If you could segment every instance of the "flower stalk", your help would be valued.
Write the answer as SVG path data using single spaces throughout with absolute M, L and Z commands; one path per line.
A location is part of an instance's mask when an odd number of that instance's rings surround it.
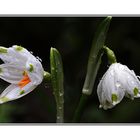
M 51 73 L 51 80 L 53 89 L 53 93 L 55 97 L 56 105 L 56 112 L 57 110 L 56 121 L 58 123 L 63 123 L 64 119 L 64 92 L 63 82 L 64 80 L 63 72 L 63 68 L 61 56 L 57 49 L 53 48 L 51 48 L 50 53 L 50 57 Z
M 108 60 L 110 64 L 117 63 L 116 57 L 113 51 L 109 48 L 105 46 L 103 48 L 107 55 L 108 59 Z

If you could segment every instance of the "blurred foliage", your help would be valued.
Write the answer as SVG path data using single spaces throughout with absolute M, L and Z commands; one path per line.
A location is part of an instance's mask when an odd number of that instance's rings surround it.
M 2 46 L 9 47 L 16 44 L 24 47 L 33 52 L 35 56 L 39 56 L 42 60 L 42 63 L 46 71 L 50 71 L 49 56 L 51 47 L 57 48 L 61 54 L 63 63 L 64 71 L 64 76 L 65 84 L 64 82 L 65 94 L 64 96 L 65 100 L 65 122 L 71 122 L 72 117 L 77 106 L 85 78 L 88 58 L 89 52 L 91 46 L 95 31 L 100 22 L 105 18 L 103 17 L 0 17 L 0 45 Z M 42 83 L 34 91 L 20 99 L 13 101 L 0 105 L 0 122 L 29 123 L 52 123 L 56 121 L 55 118 L 56 113 L 55 106 L 55 102 L 54 98 L 52 94 L 52 88 L 48 82 L 48 84 Z M 110 26 L 108 34 L 106 40 L 106 45 L 111 48 L 115 52 L 118 62 L 127 65 L 131 69 L 133 69 L 139 76 L 140 72 L 140 54 L 140 17 L 113 17 Z M 135 99 L 133 102 L 129 99 L 123 99 L 122 102 L 112 109 L 106 111 L 98 108 L 99 104 L 98 98 L 96 92 L 97 85 L 102 76 L 107 69 L 109 64 L 108 64 L 106 56 L 103 56 L 103 62 L 101 65 L 95 84 L 93 92 L 85 107 L 84 113 L 81 119 L 81 122 L 94 123 L 105 123 L 140 122 L 140 99 Z M 2 80 L 0 82 L 0 93 L 9 85 Z

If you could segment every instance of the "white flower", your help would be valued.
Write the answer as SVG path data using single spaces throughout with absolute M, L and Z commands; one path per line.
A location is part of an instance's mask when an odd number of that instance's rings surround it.
M 0 67 L 0 78 L 10 83 L 12 83 L 1 93 L 0 98 L 0 103 L 2 103 L 20 98 L 25 95 L 32 91 L 35 88 L 41 83 L 43 79 L 43 75 L 44 71 L 42 65 L 38 59 L 32 55 L 29 51 L 24 48 L 20 46 L 15 45 L 9 48 L 1 47 L 0 48 L 0 57 L 4 62 L 4 64 L 1 64 Z
M 104 75 L 99 84 L 97 88 L 97 92 L 100 103 L 100 107 L 102 107 L 105 109 L 111 108 L 115 106 L 117 104 L 122 100 L 124 96 L 128 97 L 132 99 L 139 97 L 140 97 L 140 82 L 134 72 L 134 71 L 131 70 L 126 66 L 119 63 L 115 63 L 113 64 L 112 64 Z

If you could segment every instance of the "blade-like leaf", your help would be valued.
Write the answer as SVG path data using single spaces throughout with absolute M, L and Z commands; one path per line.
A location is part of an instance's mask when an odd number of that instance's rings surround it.
M 57 122 L 63 122 L 63 106 L 64 102 L 63 95 L 64 94 L 63 79 L 64 79 L 63 72 L 62 60 L 59 52 L 55 48 L 51 48 L 50 53 L 50 57 L 51 73 L 51 78 L 53 90 L 53 93 L 55 97 L 57 109 Z
M 85 94 L 89 95 L 93 92 L 92 91 L 94 84 L 97 72 L 99 68 L 100 61 L 98 61 L 99 53 L 103 47 L 105 42 L 105 40 L 109 26 L 110 25 L 111 17 L 107 17 L 107 18 L 104 19 L 106 20 L 103 20 L 97 29 L 96 34 L 95 32 L 95 37 L 94 37 L 90 53 L 88 61 L 87 72 L 86 77 L 83 88 L 82 93 Z

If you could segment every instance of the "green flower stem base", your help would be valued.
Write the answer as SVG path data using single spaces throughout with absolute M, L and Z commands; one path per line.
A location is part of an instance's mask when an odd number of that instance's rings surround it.
M 75 112 L 74 117 L 72 121 L 73 122 L 79 122 L 80 119 L 83 113 L 83 109 L 84 109 L 86 103 L 89 96 L 85 94 L 82 94 L 81 98 L 80 99 L 79 103 Z

